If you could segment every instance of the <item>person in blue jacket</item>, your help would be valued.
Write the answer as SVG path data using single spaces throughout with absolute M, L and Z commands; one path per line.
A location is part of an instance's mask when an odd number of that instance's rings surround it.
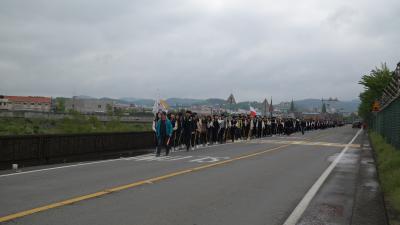
M 156 127 L 156 134 L 158 143 L 157 148 L 156 157 L 160 156 L 161 150 L 161 148 L 165 147 L 166 151 L 166 156 L 169 155 L 169 148 L 170 144 L 173 131 L 172 123 L 171 122 L 167 117 L 166 112 L 162 112 L 161 117 L 161 119 L 157 122 Z

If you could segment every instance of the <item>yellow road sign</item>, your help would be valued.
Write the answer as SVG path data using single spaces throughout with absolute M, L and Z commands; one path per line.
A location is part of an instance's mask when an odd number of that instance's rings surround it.
M 373 112 L 377 112 L 380 111 L 380 105 L 379 101 L 375 101 L 373 104 L 372 110 Z

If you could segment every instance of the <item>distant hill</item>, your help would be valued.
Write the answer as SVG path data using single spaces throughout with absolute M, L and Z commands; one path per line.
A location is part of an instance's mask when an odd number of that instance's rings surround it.
M 72 96 L 76 98 L 74 99 L 95 99 L 97 98 L 85 95 L 81 95 L 77 96 Z
M 216 98 L 204 99 L 178 98 L 169 98 L 165 101 L 172 107 L 189 107 L 193 105 L 199 105 L 218 106 L 235 109 L 243 109 L 248 110 L 250 105 L 255 108 L 262 109 L 263 107 L 262 102 L 251 101 L 239 102 L 235 105 L 229 106 L 225 99 Z M 341 111 L 349 112 L 353 112 L 357 111 L 360 101 L 358 99 L 350 101 L 326 102 L 331 107 Z M 305 99 L 303 100 L 298 100 L 294 102 L 295 106 L 297 110 L 306 111 L 313 111 L 315 108 L 320 109 L 322 104 L 320 99 Z M 117 100 L 125 103 L 131 103 L 142 106 L 153 107 L 155 100 L 151 99 L 131 98 L 121 98 Z
M 143 99 L 139 98 L 123 97 L 125 98 L 121 98 L 117 100 L 123 103 L 126 103 L 133 104 L 137 105 L 150 107 L 154 105 L 155 100 L 151 99 Z
M 205 102 L 209 105 L 222 105 L 227 104 L 226 100 L 222 99 L 214 98 L 209 98 L 211 99 L 206 99 Z
M 174 106 L 189 106 L 197 104 L 203 104 L 207 101 L 198 99 L 180 98 L 169 98 L 165 100 L 169 105 L 173 107 Z

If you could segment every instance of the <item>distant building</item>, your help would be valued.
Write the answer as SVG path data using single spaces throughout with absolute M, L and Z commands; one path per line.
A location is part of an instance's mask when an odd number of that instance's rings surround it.
M 275 110 L 278 111 L 279 111 L 286 114 L 287 113 L 289 112 L 291 104 L 290 102 L 282 102 L 277 105 L 275 105 Z
M 249 110 L 241 109 L 239 108 L 237 112 L 239 114 L 245 114 L 243 115 L 249 114 Z
M 302 115 L 303 119 L 308 120 L 317 120 L 321 117 L 321 113 L 315 112 L 303 112 Z
M 24 111 L 33 111 L 46 112 L 50 112 L 52 99 L 50 97 L 28 96 L 0 96 L 0 109 L 3 110 Z
M 116 103 L 113 105 L 113 109 L 116 110 L 124 110 L 122 111 L 133 110 L 138 109 L 138 107 L 134 104 L 118 103 Z
M 219 115 L 228 112 L 230 112 L 230 110 L 227 110 L 217 105 L 213 106 L 203 105 L 193 105 L 190 107 L 184 109 L 187 109 L 195 113 L 202 115 Z
M 74 97 L 71 99 L 67 99 L 65 102 L 65 107 L 66 111 L 68 111 L 72 110 L 77 111 L 81 113 L 106 113 L 110 110 L 113 111 L 115 103 L 113 100 L 105 99 L 80 98 Z
M 9 102 L 7 98 L 5 98 L 5 96 L 0 95 L 0 110 L 11 110 L 11 104 L 10 106 Z
M 204 105 L 200 106 L 201 105 L 193 105 L 195 106 L 191 106 L 190 109 L 192 112 L 202 115 L 211 115 L 212 113 L 216 111 L 217 110 L 212 107 Z

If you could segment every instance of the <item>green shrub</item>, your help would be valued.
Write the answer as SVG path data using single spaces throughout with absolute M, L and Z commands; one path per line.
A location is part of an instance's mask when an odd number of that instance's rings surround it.
M 374 132 L 371 132 L 370 135 L 374 149 L 377 155 L 378 167 L 380 178 L 381 184 L 386 197 L 390 203 L 397 212 L 400 212 L 400 150 L 396 150 L 393 146 L 385 142 L 384 138 Z
M 101 122 L 94 116 L 88 116 L 81 115 L 75 112 L 71 112 L 69 117 L 64 118 L 60 120 L 36 119 L 12 118 L 0 118 L 0 135 L 15 135 L 38 134 L 67 134 L 82 133 L 105 132 L 126 132 L 147 131 L 151 130 L 151 123 L 124 123 L 116 119 L 109 122 Z

